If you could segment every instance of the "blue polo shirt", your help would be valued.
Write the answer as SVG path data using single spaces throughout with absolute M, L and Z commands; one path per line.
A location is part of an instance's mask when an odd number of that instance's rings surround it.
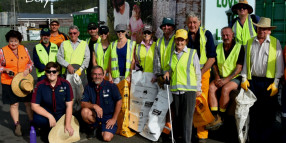
M 73 99 L 73 94 L 72 89 L 70 83 L 66 80 L 58 76 L 56 84 L 54 88 L 55 98 L 55 104 L 52 103 L 54 103 L 53 98 L 53 89 L 50 83 L 47 78 L 44 79 L 37 83 L 36 88 L 35 87 L 32 97 L 32 101 L 30 102 L 38 104 L 42 107 L 47 111 L 53 115 L 56 119 L 59 118 L 66 113 L 66 102 L 72 101 Z
M 122 99 L 117 86 L 115 84 L 108 82 L 110 81 L 103 80 L 99 87 L 100 89 L 100 98 L 99 96 L 100 102 L 100 107 L 101 107 L 103 111 L 103 115 L 113 115 L 117 101 L 121 100 Z M 96 92 L 96 85 L 93 81 L 92 83 L 88 83 L 88 84 L 85 88 L 82 99 L 81 101 L 86 102 L 91 102 L 92 104 L 96 104 L 97 97 Z

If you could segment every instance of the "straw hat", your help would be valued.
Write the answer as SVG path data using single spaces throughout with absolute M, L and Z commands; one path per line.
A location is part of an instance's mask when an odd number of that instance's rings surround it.
M 271 19 L 269 18 L 263 17 L 262 16 L 257 24 L 255 23 L 252 24 L 258 27 L 265 28 L 270 28 L 271 30 L 276 29 L 276 26 L 271 26 Z
M 28 95 L 28 94 L 32 92 L 34 84 L 34 80 L 31 74 L 29 74 L 25 77 L 24 78 L 23 72 L 21 72 L 17 74 L 13 79 L 11 85 L 12 90 L 15 95 L 19 97 L 24 97 Z
M 80 140 L 79 129 L 79 123 L 77 119 L 73 116 L 72 115 L 71 124 L 72 129 L 73 127 L 74 132 L 72 136 L 71 135 L 70 137 L 68 132 L 64 132 L 65 120 L 65 115 L 67 114 L 64 114 L 57 122 L 55 127 L 52 128 L 48 136 L 48 139 L 50 143 L 68 143 L 75 142 Z
M 248 12 L 250 15 L 253 11 L 253 10 L 252 6 L 249 5 L 247 1 L 248 0 L 239 0 L 239 2 L 237 4 L 233 5 L 231 9 L 234 14 L 237 14 L 237 9 L 241 8 L 242 6 L 246 6 L 247 10 L 248 8 Z

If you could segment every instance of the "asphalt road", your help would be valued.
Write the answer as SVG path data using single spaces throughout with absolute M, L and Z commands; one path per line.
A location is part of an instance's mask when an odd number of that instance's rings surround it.
M 25 143 L 30 142 L 29 133 L 30 129 L 29 128 L 29 123 L 24 104 L 20 103 L 19 113 L 20 123 L 22 127 L 22 131 L 23 135 L 22 137 L 16 137 L 13 132 L 14 128 L 14 124 L 9 112 L 9 105 L 3 105 L 2 100 L 2 96 L 0 96 L 0 143 Z M 152 142 L 142 137 L 138 134 L 130 138 L 127 138 L 116 134 L 111 142 L 114 143 L 150 143 Z M 221 143 L 225 137 L 221 138 L 220 137 L 221 135 L 217 136 L 217 133 L 210 133 L 210 137 L 214 139 L 208 139 L 208 143 Z M 103 141 L 101 141 L 95 138 L 91 140 L 87 140 L 86 135 L 87 134 L 82 133 L 80 134 L 81 138 L 80 143 L 86 143 L 90 142 L 103 143 Z M 30 43 L 24 44 L 28 49 L 31 57 L 32 59 L 32 54 L 33 48 L 37 42 L 34 42 Z M 43 141 L 39 138 L 41 137 L 37 137 L 37 143 L 42 143 Z M 32 74 L 35 79 L 36 79 L 36 75 L 35 70 L 34 68 Z M 2 86 L 0 86 L 0 94 L 2 94 Z M 220 133 L 222 132 L 217 132 Z

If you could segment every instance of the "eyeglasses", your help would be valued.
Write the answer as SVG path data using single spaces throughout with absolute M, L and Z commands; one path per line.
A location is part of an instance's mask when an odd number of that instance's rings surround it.
M 121 31 L 117 31 L 117 33 L 124 33 L 126 31 L 123 30 L 119 30 Z
M 144 31 L 143 34 L 146 34 L 151 35 L 152 32 L 148 31 Z
M 91 73 L 94 75 L 98 76 L 102 76 L 104 74 L 102 73 Z
M 51 74 L 51 73 L 56 74 L 58 72 L 55 70 L 46 70 L 46 73 Z
M 69 35 L 76 35 L 78 33 L 76 32 L 69 32 Z

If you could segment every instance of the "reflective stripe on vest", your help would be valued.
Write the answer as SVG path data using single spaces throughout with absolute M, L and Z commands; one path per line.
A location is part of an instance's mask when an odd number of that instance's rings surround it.
M 29 61 L 30 60 L 28 55 L 23 45 L 19 45 L 18 48 L 18 59 L 15 55 L 11 49 L 7 46 L 6 46 L 2 48 L 4 57 L 5 59 L 6 65 L 2 67 L 9 69 L 14 72 L 14 76 L 15 75 L 20 72 L 24 72 Z M 13 78 L 8 75 L 8 74 L 3 72 L 1 75 L 1 83 L 4 84 L 11 85 L 11 83 Z
M 64 53 L 64 57 L 65 61 L 66 61 L 70 64 L 75 64 L 82 65 L 84 58 L 86 46 L 87 43 L 85 41 L 81 40 L 79 45 L 77 46 L 75 50 L 72 48 L 71 41 L 69 40 L 67 40 L 63 42 Z M 62 68 L 63 74 L 65 73 L 66 68 Z
M 275 78 L 276 64 L 276 53 L 277 39 L 271 36 L 270 37 L 269 51 L 268 58 L 267 66 L 266 77 L 269 78 Z M 246 61 L 247 67 L 247 76 L 248 80 L 250 80 L 252 79 L 251 72 L 251 60 L 250 60 L 252 44 L 254 40 L 254 38 L 250 38 L 252 39 L 248 40 L 247 49 Z
M 201 27 L 200 28 L 200 66 L 202 69 L 204 65 L 207 61 L 206 50 L 206 45 L 207 39 L 205 35 L 206 29 L 205 29 Z
M 112 41 L 111 54 L 111 70 L 112 78 L 118 78 L 120 75 L 118 62 L 117 47 L 117 40 L 113 42 Z M 136 44 L 135 41 L 132 41 L 128 39 L 127 42 L 127 48 L 126 61 L 126 65 L 125 78 L 127 78 L 129 76 L 131 67 L 131 63 L 133 58 L 133 54 L 134 48 Z
M 235 70 L 237 61 L 238 59 L 241 47 L 241 44 L 237 43 L 235 45 L 232 49 L 227 59 L 225 59 L 225 55 L 223 45 L 223 43 L 220 43 L 217 47 L 216 51 L 217 55 L 217 63 L 220 76 L 226 78 L 224 77 L 228 77 Z M 239 74 L 234 77 L 235 78 L 239 76 Z
M 172 56 L 171 57 L 170 62 L 169 64 L 172 70 L 171 75 L 171 91 L 196 91 L 197 86 L 197 82 L 195 69 L 193 65 L 193 59 L 196 52 L 196 50 L 194 49 L 189 49 L 188 47 L 188 52 L 186 53 L 184 52 L 179 60 L 177 59 L 177 55 L 173 52 Z
M 58 50 L 58 48 L 56 44 L 52 43 L 51 42 L 49 53 L 49 55 L 46 50 L 42 44 L 37 44 L 35 48 L 36 48 L 36 51 L 38 56 L 41 63 L 45 65 L 49 62 L 56 62 L 57 57 L 56 57 Z M 36 71 L 37 77 L 40 77 L 46 74 L 45 73 L 44 71 L 41 72 L 40 73 L 38 68 L 36 68 Z
M 99 38 L 98 38 L 96 43 L 101 43 L 101 37 L 99 35 Z M 86 41 L 88 45 L 89 45 L 91 38 L 87 38 Z
M 137 47 L 138 47 L 136 51 L 136 55 L 138 60 L 139 60 L 140 65 L 143 67 L 143 71 L 146 72 L 154 73 L 153 72 L 153 63 L 155 48 L 156 45 L 154 41 L 153 43 L 149 49 L 147 53 L 145 45 L 141 44 L 138 44 Z
M 160 48 L 159 52 L 161 59 L 160 58 L 161 65 L 161 69 L 164 71 L 168 71 L 169 68 L 168 63 L 169 65 L 170 55 L 172 54 L 171 52 L 173 48 L 174 50 L 174 43 L 175 45 L 174 39 L 175 35 L 173 35 L 168 44 L 167 48 L 165 47 L 165 43 L 164 36 L 157 40 L 160 42 L 157 42 L 157 47 Z
M 104 70 L 107 70 L 110 57 L 110 49 L 111 49 L 110 45 L 108 46 L 106 51 L 104 52 L 103 48 L 101 43 L 96 43 L 95 45 L 94 43 L 94 48 L 96 60 L 97 65 L 101 66 Z
M 256 36 L 258 34 L 255 31 L 252 20 L 250 15 L 249 14 L 243 26 L 242 28 L 238 20 L 235 22 L 232 28 L 232 29 L 234 32 L 235 37 L 236 41 L 237 42 L 243 45 L 246 45 L 248 40 L 251 38 Z

